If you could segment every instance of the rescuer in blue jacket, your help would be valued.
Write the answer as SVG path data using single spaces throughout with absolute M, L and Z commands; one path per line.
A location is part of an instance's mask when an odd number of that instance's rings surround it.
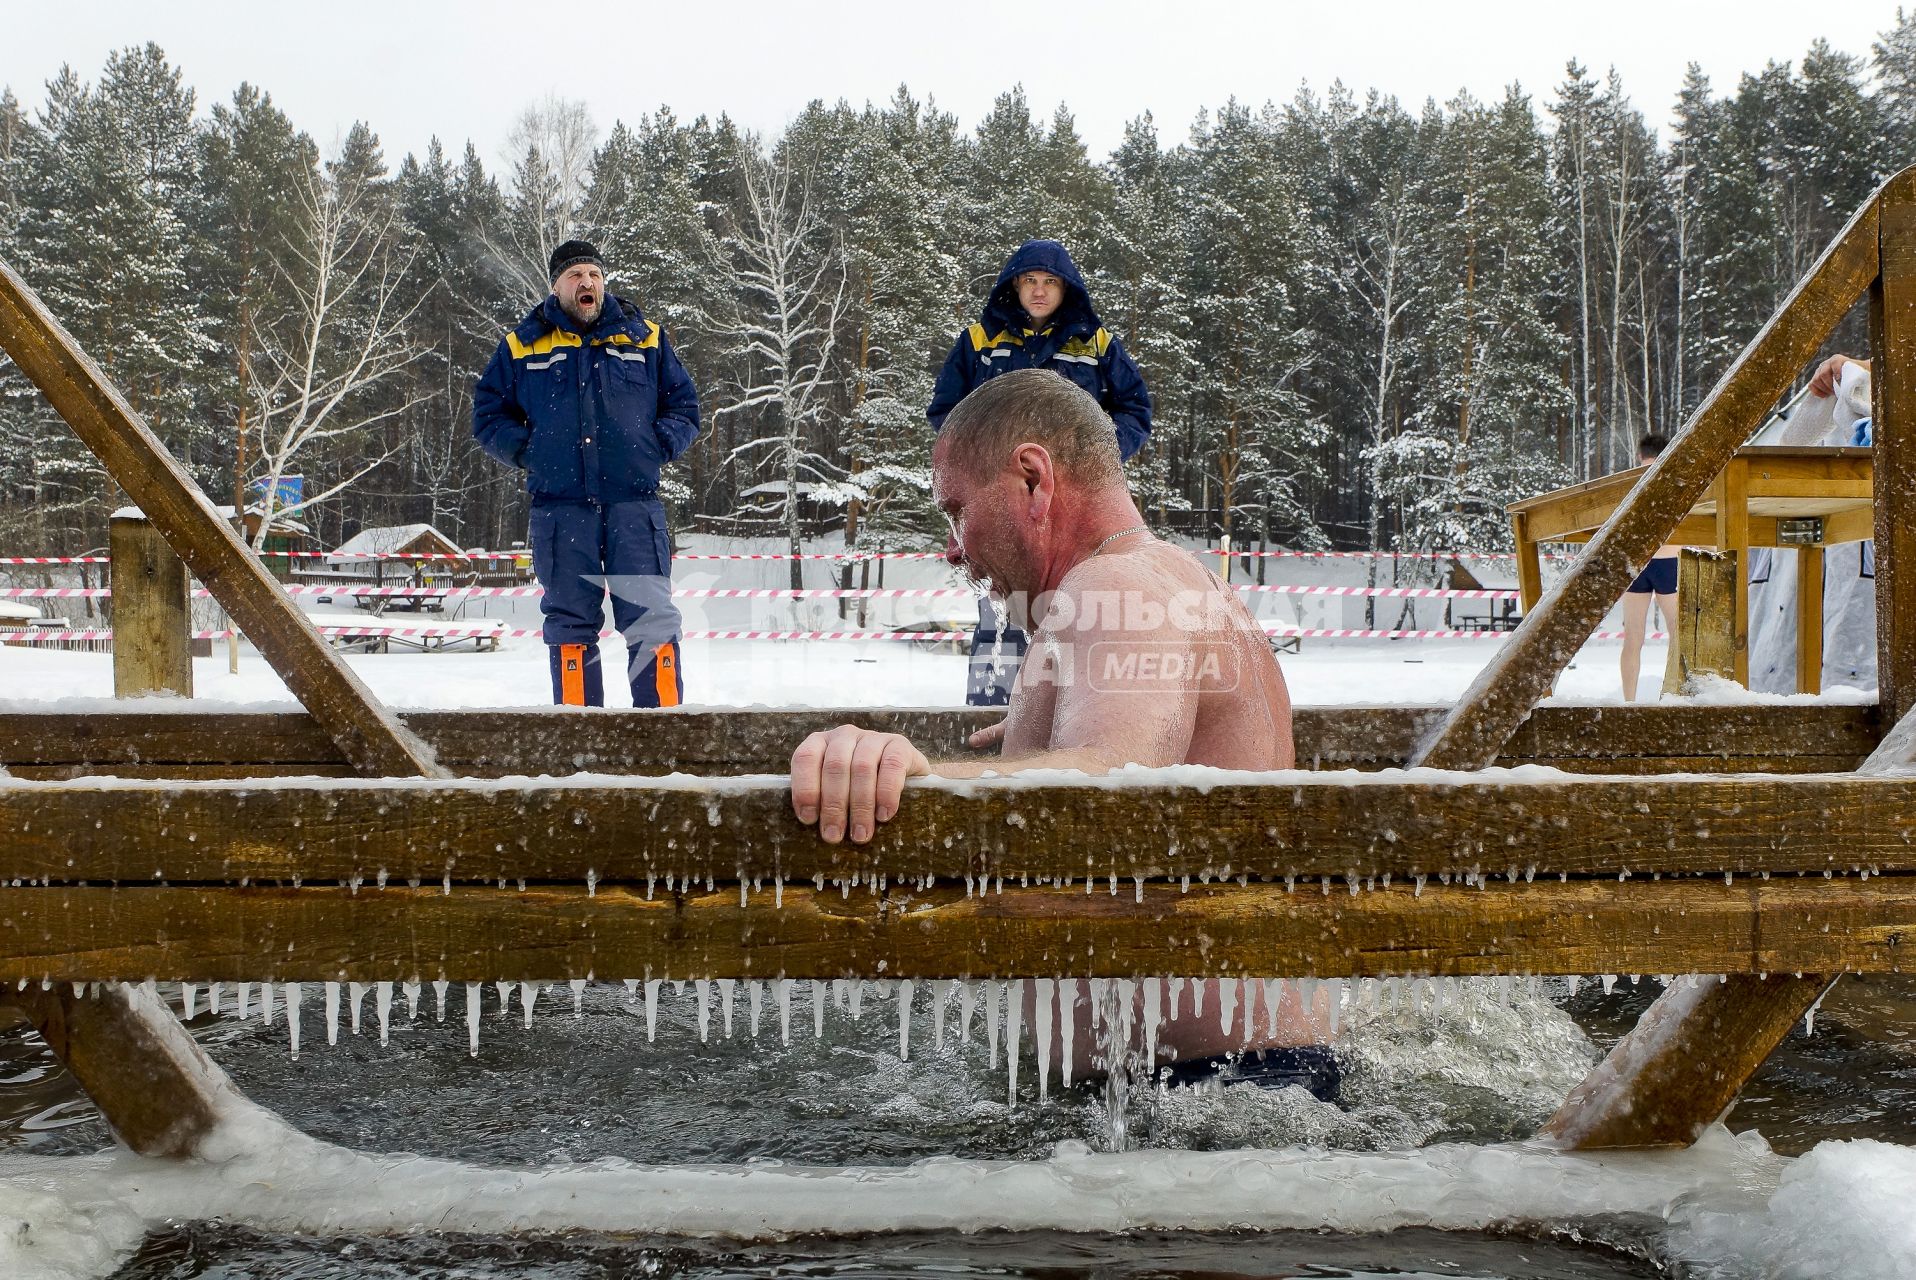
M 541 606 L 556 704 L 604 705 L 598 642 L 608 588 L 616 627 L 626 641 L 633 706 L 676 706 L 684 699 L 680 649 L 681 620 L 670 594 L 671 544 L 663 505 L 657 496 L 661 467 L 687 450 L 699 432 L 698 394 L 661 328 L 643 317 L 636 304 L 607 292 L 602 260 L 592 244 L 574 239 L 557 247 L 548 263 L 553 292 L 504 338 L 474 389 L 473 436 L 493 458 L 526 471 L 534 570 L 544 590 Z
M 935 431 L 964 396 L 984 381 L 1013 369 L 1047 368 L 1088 390 L 1112 419 L 1121 458 L 1128 460 L 1144 445 L 1152 425 L 1152 402 L 1139 370 L 1118 339 L 1103 328 L 1078 269 L 1063 244 L 1052 240 L 1029 240 L 1013 253 L 994 283 L 979 320 L 959 335 L 937 379 L 926 417 Z M 1021 629 L 999 629 L 986 601 L 980 600 L 980 622 L 972 638 L 967 700 L 970 705 L 1005 705 L 1028 641 Z

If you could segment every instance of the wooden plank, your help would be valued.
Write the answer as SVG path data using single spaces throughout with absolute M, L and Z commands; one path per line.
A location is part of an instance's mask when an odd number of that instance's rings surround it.
M 380 705 L 279 586 L 96 365 L 74 342 L 27 284 L 0 261 L 0 345 L 71 426 L 252 642 L 360 772 L 384 776 L 444 776 L 422 743 Z
M 965 736 L 1001 714 L 991 710 L 875 710 L 575 711 L 510 708 L 496 711 L 411 712 L 404 722 L 429 743 L 439 760 L 462 776 L 692 773 L 709 776 L 782 772 L 792 748 L 814 729 L 845 722 L 904 732 L 937 758 L 963 757 Z M 1648 705 L 1543 707 L 1512 737 L 1498 763 L 1509 766 L 1540 763 L 1586 771 L 1850 771 L 1873 750 L 1882 732 L 1875 707 L 1841 704 L 1809 706 Z M 102 714 L 0 712 L 0 764 L 19 777 L 65 778 L 100 772 L 133 777 L 226 777 L 342 774 L 349 769 L 336 748 L 305 713 L 207 712 L 181 707 Z M 1305 769 L 1372 768 L 1397 763 L 1448 708 L 1436 706 L 1298 707 L 1295 716 L 1296 757 Z
M 1530 533 L 1528 514 L 1519 512 L 1512 515 L 1516 562 L 1520 599 L 1521 612 L 1527 613 L 1542 595 L 1540 545 Z
M 1819 694 L 1823 661 L 1824 601 L 1824 549 L 1820 546 L 1801 546 L 1796 548 L 1797 587 L 1797 659 L 1796 682 L 1797 693 Z
M 1688 1146 L 1724 1113 L 1765 1058 L 1830 985 L 1830 978 L 1773 973 L 1766 979 L 1732 972 L 1725 981 L 1674 984 L 1653 1004 L 1599 1066 L 1570 1095 L 1540 1133 L 1575 1150 Z
M 1916 703 L 1916 168 L 1901 173 L 1885 187 L 1880 235 L 1881 277 L 1871 296 L 1873 435 L 1876 501 L 1874 522 L 1878 639 L 1878 695 L 1889 722 L 1899 721 Z
M 150 522 L 141 518 L 116 516 L 110 520 L 109 550 L 113 587 L 113 666 L 116 697 L 124 698 L 168 692 L 188 699 L 194 695 L 190 637 L 189 577 L 185 566 Z
M 1727 613 L 1729 635 L 1730 677 L 1739 685 L 1748 686 L 1749 578 L 1750 517 L 1747 504 L 1748 463 L 1742 458 L 1732 458 L 1713 482 L 1712 491 L 1716 498 L 1716 546 L 1720 554 L 1731 557 L 1730 597 Z
M 1644 562 L 1670 536 L 1763 413 L 1773 406 L 1877 272 L 1878 200 L 1873 196 L 1840 234 L 1778 312 L 1758 334 L 1580 556 L 1496 654 L 1441 726 L 1413 753 L 1410 763 L 1452 768 L 1487 766 L 1568 664 Z
M 788 885 L 779 904 L 768 886 L 742 904 L 737 889 L 653 897 L 622 887 L 438 888 L 26 888 L 9 891 L 0 924 L 0 981 L 151 975 L 197 981 L 537 980 L 718 977 L 1357 976 L 1524 973 L 1779 973 L 1814 968 L 1885 973 L 1907 968 L 1916 931 L 1916 877 L 1868 881 L 1584 881 L 1414 888 L 1406 883 L 1355 893 L 1265 885 L 1147 885 L 1142 892 L 1030 887 L 968 895 L 961 886 L 841 892 Z
M 20 783 L 0 788 L 0 881 L 225 883 L 482 882 L 713 883 L 782 876 L 787 883 L 978 878 L 1120 878 L 1331 877 L 1333 884 L 1387 875 L 1599 876 L 1916 872 L 1916 778 L 1844 775 L 1512 778 L 1437 774 L 1364 778 L 1296 772 L 1202 788 L 1113 783 L 1039 784 L 1013 779 L 909 788 L 899 815 L 866 846 L 826 845 L 792 817 L 783 779 L 394 782 Z
M 1736 597 L 1735 578 L 1741 561 L 1734 555 L 1685 547 L 1679 552 L 1676 633 L 1669 647 L 1663 691 L 1667 695 L 1692 691 L 1699 676 L 1734 678 L 1735 665 L 1731 622 Z
M 216 1128 L 219 1115 L 242 1103 L 236 1089 L 159 1001 L 141 989 L 115 983 L 92 986 L 83 997 L 66 982 L 45 990 L 36 983 L 24 989 L 0 989 L 0 1004 L 19 1008 L 101 1111 L 117 1139 L 138 1154 L 155 1157 L 184 1157 L 194 1154 L 202 1140 Z

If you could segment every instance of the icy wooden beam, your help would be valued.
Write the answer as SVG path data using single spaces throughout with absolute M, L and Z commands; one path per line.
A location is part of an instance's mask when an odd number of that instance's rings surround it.
M 0 981 L 160 977 L 200 981 L 532 980 L 732 977 L 1349 976 L 1571 973 L 1784 973 L 1798 971 L 1900 972 L 1916 932 L 1916 878 L 1810 880 L 1577 881 L 1359 889 L 1269 885 L 1122 885 L 1118 894 L 1045 886 L 966 894 L 962 887 L 759 890 L 742 901 L 737 887 L 678 895 L 617 888 L 461 886 L 446 895 L 437 887 L 171 888 L 33 887 L 6 891 L 0 922 Z
M 1881 275 L 1871 295 L 1873 427 L 1879 694 L 1889 722 L 1898 721 L 1916 707 L 1916 169 L 1909 169 L 1889 181 L 1882 194 L 1880 231 Z
M 0 261 L 0 345 L 67 422 L 230 615 L 359 773 L 386 776 L 444 776 L 422 743 L 379 704 L 247 548 L 130 405 L 17 274 Z
M 1550 589 L 1494 657 L 1445 721 L 1412 754 L 1409 762 L 1448 768 L 1477 769 L 1491 764 L 1655 549 L 1669 538 L 1760 419 L 1796 379 L 1844 314 L 1879 274 L 1879 193 L 1862 206 L 1781 308 L 1740 355 L 1668 448 L 1640 479 L 1628 500 L 1609 518 L 1562 579 Z
M 1771 971 L 1767 977 L 1731 973 L 1723 980 L 1671 986 L 1640 1018 L 1636 1026 L 1568 1097 L 1540 1134 L 1578 1150 L 1689 1146 L 1732 1105 L 1738 1092 L 1787 1033 L 1830 985 L 1831 978 Z
M 157 998 L 140 989 L 109 982 L 93 986 L 83 995 L 66 982 L 43 990 L 37 981 L 24 989 L 0 989 L 0 1005 L 18 1007 L 99 1108 L 118 1140 L 142 1156 L 175 1157 L 190 1155 L 239 1100 L 238 1092 Z
M 899 814 L 869 845 L 826 845 L 792 818 L 783 779 L 394 782 L 295 780 L 166 784 L 134 781 L 17 783 L 0 789 L 0 881 L 217 883 L 395 881 L 619 883 L 842 879 L 1066 878 L 1261 877 L 1413 877 L 1481 871 L 1496 876 L 1725 875 L 1916 872 L 1916 778 L 1813 775 L 1798 777 L 1511 777 L 1437 774 L 1221 775 L 1208 788 L 1129 777 L 1120 782 L 912 784 Z
M 998 711 L 906 710 L 564 711 L 506 709 L 411 713 L 403 720 L 431 746 L 440 762 L 463 776 L 692 773 L 707 776 L 779 772 L 805 734 L 846 721 L 905 733 L 935 756 L 966 756 L 965 736 L 999 717 Z M 1847 772 L 1872 752 L 1882 732 L 1876 707 L 1855 705 L 1667 705 L 1541 708 L 1506 744 L 1499 765 L 1546 764 L 1584 772 Z M 22 778 L 66 778 L 99 772 L 144 777 L 226 777 L 348 773 L 348 764 L 312 719 L 303 713 L 140 711 L 101 713 L 0 712 L 0 764 Z M 1440 706 L 1300 707 L 1296 716 L 1297 760 L 1306 768 L 1374 768 L 1396 765 L 1447 709 Z

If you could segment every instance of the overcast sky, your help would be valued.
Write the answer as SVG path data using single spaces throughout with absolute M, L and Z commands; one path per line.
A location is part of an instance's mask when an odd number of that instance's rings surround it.
M 901 82 L 974 126 L 996 94 L 1021 81 L 1041 117 L 1066 101 L 1095 158 L 1113 148 L 1127 119 L 1151 110 L 1167 143 L 1181 139 L 1200 106 L 1291 98 L 1300 83 L 1380 89 L 1416 107 L 1464 88 L 1486 99 L 1514 80 L 1544 100 L 1573 56 L 1601 73 L 1614 64 L 1636 103 L 1661 127 L 1688 61 L 1698 61 L 1720 91 L 1771 60 L 1798 60 L 1816 36 L 1863 56 L 1897 11 L 1883 0 L 1590 0 L 1562 5 L 1543 0 L 1155 0 L 1077 0 L 1062 4 L 771 3 L 765 0 L 567 5 L 340 0 L 291 7 L 184 0 L 72 0 L 57 4 L 4 0 L 0 79 L 33 108 L 63 62 L 92 81 L 113 48 L 156 40 L 207 104 L 251 80 L 326 148 L 357 118 L 375 127 L 392 162 L 438 135 L 456 153 L 470 137 L 492 167 L 515 115 L 546 93 L 584 101 L 602 129 L 668 104 L 684 119 L 726 111 L 746 127 L 776 133 L 809 99 L 885 100 Z

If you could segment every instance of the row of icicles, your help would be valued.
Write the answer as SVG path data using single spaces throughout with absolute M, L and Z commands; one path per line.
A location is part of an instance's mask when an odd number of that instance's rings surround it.
M 1039 1097 L 1049 1096 L 1052 1050 L 1058 1050 L 1058 1082 L 1064 1086 L 1107 1069 L 1114 1045 L 1126 1047 L 1141 1063 L 1156 1063 L 1159 1033 L 1189 999 L 1192 1017 L 1203 1017 L 1207 980 L 1194 978 L 947 980 L 765 980 L 720 978 L 689 981 L 624 979 L 627 995 L 642 1004 L 648 1043 L 656 1038 L 660 995 L 668 985 L 679 998 L 691 991 L 701 1043 L 709 1040 L 715 1024 L 726 1039 L 734 1035 L 742 986 L 750 1036 L 759 1036 L 768 1011 L 775 1012 L 781 1042 L 789 1044 L 802 986 L 815 1039 L 824 1037 L 827 1008 L 835 1007 L 856 1021 L 863 1015 L 868 985 L 881 998 L 895 998 L 899 1057 L 910 1058 L 912 1017 L 920 988 L 927 989 L 933 1044 L 942 1049 L 949 1021 L 955 1042 L 970 1044 L 973 1020 L 980 1021 L 990 1067 L 1005 1066 L 1009 1098 L 1015 1102 L 1025 1017 L 1029 1008 Z M 1502 1006 L 1540 991 L 1541 978 L 1504 975 L 1490 978 L 1408 977 L 1345 979 L 1218 978 L 1214 1015 L 1225 1037 L 1236 1027 L 1245 1044 L 1257 1033 L 1250 1020 L 1260 993 L 1276 1033 L 1280 994 L 1287 988 L 1336 1035 L 1345 1016 L 1358 1012 L 1430 1014 L 1491 1004 Z M 189 1020 L 201 1013 L 284 1022 L 292 1058 L 301 1052 L 301 1014 L 311 987 L 319 985 L 328 1045 L 337 1043 L 343 1012 L 351 1033 L 361 1035 L 364 998 L 371 993 L 380 1044 L 387 1044 L 396 999 L 403 999 L 407 1018 L 418 1020 L 426 986 L 432 989 L 435 1021 L 445 1022 L 452 982 L 179 983 L 181 1013 Z M 495 1017 L 508 1017 L 516 995 L 525 1028 L 532 1028 L 536 1003 L 556 984 L 501 981 L 462 983 L 469 1052 L 477 1057 L 486 986 L 496 989 Z M 1088 1010 L 1094 1038 L 1085 1062 L 1078 1059 L 1075 1031 L 1080 1006 Z M 574 1017 L 583 1016 L 584 978 L 568 981 Z M 1660 975 L 1663 982 L 1717 982 L 1721 977 Z M 1619 981 L 1616 974 L 1597 979 L 1607 995 Z M 157 1000 L 158 983 L 148 978 L 143 987 Z M 1575 995 L 1581 979 L 1570 977 L 1569 993 Z

